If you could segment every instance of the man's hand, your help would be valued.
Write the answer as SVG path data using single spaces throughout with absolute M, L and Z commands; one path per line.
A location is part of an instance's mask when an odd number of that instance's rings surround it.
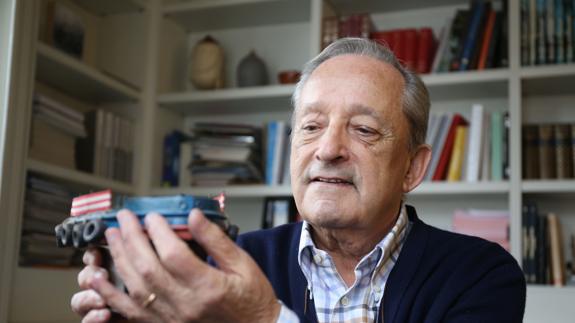
M 88 313 L 84 321 L 91 315 L 101 314 L 108 319 L 110 313 L 105 310 L 98 310 L 99 299 L 130 320 L 146 322 L 186 322 L 191 321 L 214 322 L 274 322 L 279 315 L 280 307 L 270 283 L 250 256 L 232 242 L 217 225 L 205 218 L 201 211 L 194 209 L 189 216 L 189 230 L 194 240 L 201 245 L 217 264 L 218 268 L 214 268 L 199 259 L 179 237 L 171 229 L 164 218 L 156 213 L 147 215 L 145 221 L 147 230 L 155 251 L 141 227 L 135 215 L 125 210 L 117 213 L 121 229 L 111 228 L 106 231 L 106 238 L 117 270 L 129 291 L 128 295 L 117 289 L 107 280 L 106 274 L 94 275 L 92 271 L 96 270 L 89 265 L 83 272 L 88 272 L 90 290 L 76 294 L 94 300 L 83 306 L 78 304 L 74 309 L 81 314 Z

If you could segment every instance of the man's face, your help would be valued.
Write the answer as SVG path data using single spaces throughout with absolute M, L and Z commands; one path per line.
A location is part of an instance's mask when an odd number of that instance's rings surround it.
M 408 190 L 405 178 L 410 164 L 408 123 L 401 109 L 404 81 L 400 73 L 390 65 L 371 58 L 354 55 L 342 55 L 330 59 L 320 65 L 312 74 L 303 88 L 296 108 L 291 153 L 291 174 L 293 194 L 299 211 L 304 219 L 313 224 L 326 229 L 368 228 L 381 222 L 382 217 L 396 215 L 402 195 Z

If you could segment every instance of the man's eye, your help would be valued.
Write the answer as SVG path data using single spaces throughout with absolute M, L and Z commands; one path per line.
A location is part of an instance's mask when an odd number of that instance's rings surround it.
M 311 132 L 315 131 L 320 128 L 317 125 L 313 124 L 307 124 L 302 127 L 302 131 L 303 130 L 307 132 Z
M 364 135 L 372 135 L 376 134 L 376 131 L 370 128 L 366 127 L 357 127 L 356 130 L 359 134 Z

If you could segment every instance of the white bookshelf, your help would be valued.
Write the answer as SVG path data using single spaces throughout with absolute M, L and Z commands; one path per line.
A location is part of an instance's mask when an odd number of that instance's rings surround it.
M 57 49 L 38 41 L 37 48 L 36 74 L 38 80 L 46 84 L 69 94 L 77 98 L 91 102 L 102 103 L 116 101 L 137 101 L 140 96 L 138 91 L 111 77 L 105 74 L 101 71 Z
M 227 29 L 251 27 L 256 26 L 264 26 L 274 24 L 284 24 L 298 22 L 309 21 L 310 17 L 310 0 L 287 1 L 282 0 L 197 0 L 196 1 L 178 2 L 168 4 L 164 7 L 163 12 L 166 16 L 180 24 L 187 31 L 199 32 L 210 31 L 220 29 Z
M 27 170 L 39 174 L 47 176 L 61 182 L 67 183 L 70 185 L 82 188 L 112 189 L 115 192 L 129 195 L 134 194 L 134 190 L 133 186 L 129 184 L 108 179 L 88 173 L 53 165 L 40 161 L 32 159 L 28 159 L 26 163 Z
M 522 183 L 522 191 L 525 193 L 568 193 L 575 194 L 575 180 L 572 179 L 568 180 L 524 180 Z
M 222 113 L 236 113 L 240 111 L 252 110 L 259 111 L 264 108 L 270 107 L 285 110 L 285 107 L 290 105 L 291 95 L 295 87 L 294 85 L 273 85 L 256 87 L 222 89 L 209 91 L 192 91 L 180 93 L 169 93 L 158 96 L 158 102 L 161 106 L 178 112 L 186 115 Z
M 146 4 L 146 0 L 126 0 L 122 1 L 114 0 L 100 0 L 96 1 L 88 0 L 72 0 L 80 6 L 96 14 L 101 16 L 136 12 L 144 11 Z
M 521 68 L 520 75 L 522 82 L 522 89 L 525 96 L 549 96 L 574 95 L 575 74 L 575 64 L 560 64 L 558 65 L 530 66 Z

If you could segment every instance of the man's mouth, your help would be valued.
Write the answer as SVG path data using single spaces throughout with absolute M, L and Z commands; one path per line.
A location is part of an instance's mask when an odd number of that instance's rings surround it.
M 330 177 L 313 177 L 311 181 L 312 183 L 315 182 L 331 184 L 340 185 L 350 185 L 354 184 L 350 181 L 342 178 Z

